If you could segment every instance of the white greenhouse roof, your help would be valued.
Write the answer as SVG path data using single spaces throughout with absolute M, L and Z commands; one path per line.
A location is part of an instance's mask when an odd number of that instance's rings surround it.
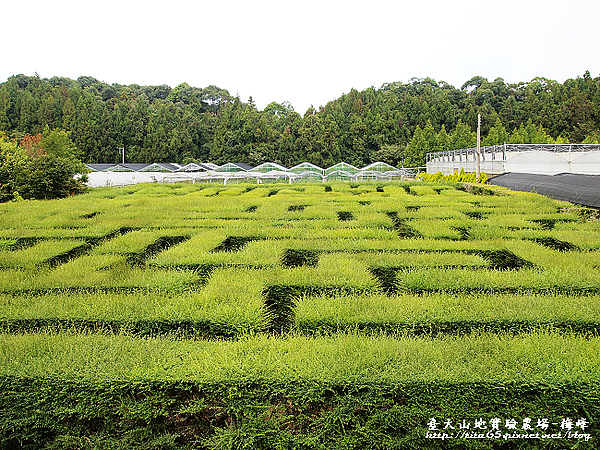
M 230 162 L 218 167 L 219 168 L 214 171 L 225 172 L 247 171 L 248 171 L 252 169 L 253 167 L 247 164 L 243 163 L 232 163 Z
M 307 171 L 320 173 L 321 175 L 324 173 L 324 169 L 311 163 L 307 162 L 303 162 L 303 163 L 298 164 L 288 170 L 292 172 L 300 174 Z
M 211 163 L 193 162 L 185 165 L 170 163 L 140 164 L 87 164 L 88 169 L 92 172 L 88 175 L 90 186 L 112 186 L 134 184 L 142 182 L 159 183 L 190 182 L 219 182 L 224 184 L 241 182 L 260 183 L 265 182 L 282 181 L 291 183 L 301 181 L 324 182 L 335 180 L 355 181 L 360 180 L 377 180 L 388 181 L 414 177 L 416 174 L 414 170 L 404 169 L 397 169 L 385 163 L 379 162 L 373 163 L 361 169 L 345 162 L 341 162 L 325 169 L 308 162 L 303 162 L 289 169 L 277 163 L 267 162 L 255 167 L 242 163 L 226 163 L 221 166 Z
M 328 175 L 335 172 L 341 172 L 339 171 L 347 172 L 353 174 L 358 172 L 361 170 L 356 167 L 350 164 L 344 162 L 340 162 L 326 169 L 325 170 L 325 174 Z
M 214 169 L 205 164 L 199 163 L 195 163 L 191 162 L 176 170 L 178 171 L 176 172 L 200 172 L 205 171 L 212 170 Z
M 374 171 L 381 172 L 392 171 L 396 170 L 396 168 L 386 163 L 382 162 L 374 162 L 365 167 L 360 170 L 365 171 Z
M 281 165 L 276 163 L 266 162 L 265 162 L 254 168 L 249 170 L 249 172 L 262 172 L 264 173 L 269 172 L 274 170 L 277 171 L 286 172 L 289 170 L 288 169 Z

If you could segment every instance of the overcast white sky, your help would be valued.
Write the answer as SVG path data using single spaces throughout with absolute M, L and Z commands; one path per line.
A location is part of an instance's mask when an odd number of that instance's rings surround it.
M 475 1 L 455 0 L 403 1 L 307 0 L 291 2 L 283 0 L 226 0 L 196 1 L 174 0 L 162 2 L 119 0 L 88 1 L 82 0 L 33 0 L 24 2 L 10 1 L 2 6 L 2 50 L 0 58 L 0 82 L 17 73 L 33 76 L 37 72 L 42 78 L 92 76 L 107 83 L 176 86 L 184 81 L 197 88 L 215 84 L 246 101 L 251 95 L 260 110 L 273 101 L 289 101 L 301 115 L 311 104 L 317 107 L 350 91 L 397 81 L 405 83 L 414 77 L 442 80 L 458 88 L 473 76 L 480 75 L 492 80 L 500 76 L 510 84 L 541 76 L 559 81 L 580 76 L 588 69 L 593 77 L 600 75 L 600 0 L 517 0 Z

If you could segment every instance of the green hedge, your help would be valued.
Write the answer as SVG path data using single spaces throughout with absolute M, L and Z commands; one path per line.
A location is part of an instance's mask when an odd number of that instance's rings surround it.
M 262 331 L 262 328 L 252 329 L 252 324 L 242 324 L 247 326 L 245 327 L 237 323 L 206 320 L 202 321 L 186 320 L 118 320 L 63 318 L 31 318 L 27 319 L 16 319 L 0 320 L 0 333 L 46 332 L 51 331 L 57 332 L 62 331 L 85 333 L 91 332 L 112 333 L 125 333 L 135 336 L 154 337 L 171 335 L 183 338 L 230 338 L 237 337 L 251 331 Z
M 192 449 L 370 449 L 594 449 L 599 436 L 597 421 L 600 416 L 600 385 L 596 383 L 553 384 L 519 383 L 465 383 L 333 384 L 310 382 L 280 384 L 257 381 L 208 384 L 180 381 L 164 381 L 95 383 L 34 378 L 4 377 L 0 379 L 0 412 L 0 448 L 47 449 Z M 482 419 L 489 428 L 494 418 L 501 419 L 499 438 L 477 439 L 458 438 L 441 440 L 428 437 L 432 417 L 439 423 L 439 430 L 448 419 L 457 430 L 463 420 L 473 426 L 475 420 Z M 586 437 L 553 439 L 505 439 L 502 435 L 515 433 L 505 426 L 507 420 L 515 419 L 519 430 L 525 418 L 532 418 L 533 431 L 542 434 L 536 419 L 547 419 L 551 424 L 548 433 L 565 433 L 560 424 L 565 419 L 572 419 L 571 433 L 578 432 Z M 582 418 L 588 423 L 583 427 L 574 425 Z

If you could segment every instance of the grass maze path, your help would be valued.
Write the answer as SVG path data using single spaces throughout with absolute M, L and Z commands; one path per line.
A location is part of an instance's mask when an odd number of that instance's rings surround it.
M 569 417 L 592 439 L 570 438 L 534 442 L 554 448 L 594 448 L 598 433 L 600 382 L 600 224 L 586 211 L 564 202 L 502 189 L 467 189 L 460 185 L 398 184 L 331 184 L 267 186 L 149 185 L 94 190 L 84 195 L 53 202 L 25 202 L 0 205 L 0 432 L 1 448 L 242 448 L 243 444 L 261 448 L 537 448 L 527 440 L 434 440 L 427 437 L 429 419 L 475 420 L 545 418 L 557 423 Z

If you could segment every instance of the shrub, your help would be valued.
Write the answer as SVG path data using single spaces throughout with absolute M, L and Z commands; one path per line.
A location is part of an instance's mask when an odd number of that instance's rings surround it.
M 85 179 L 83 178 L 76 179 L 74 176 L 85 171 L 82 163 L 68 159 L 47 155 L 42 155 L 29 161 L 25 167 L 24 178 L 18 181 L 18 191 L 23 198 L 34 199 L 46 199 L 61 198 L 80 193 L 85 189 L 84 183 Z
M 0 135 L 0 201 L 7 201 L 20 198 L 27 199 L 46 199 L 61 198 L 80 193 L 84 190 L 87 170 L 83 164 L 76 157 L 76 149 L 70 140 L 68 133 L 61 131 L 48 131 L 43 136 L 40 135 L 23 140 L 21 145 L 8 141 L 6 137 Z
M 419 174 L 419 177 L 428 182 L 453 182 L 476 183 L 477 181 L 475 173 L 466 173 L 463 167 L 458 174 L 443 175 L 441 171 L 434 174 L 427 173 Z M 480 179 L 480 183 L 485 184 L 488 178 L 484 172 L 481 172 Z

